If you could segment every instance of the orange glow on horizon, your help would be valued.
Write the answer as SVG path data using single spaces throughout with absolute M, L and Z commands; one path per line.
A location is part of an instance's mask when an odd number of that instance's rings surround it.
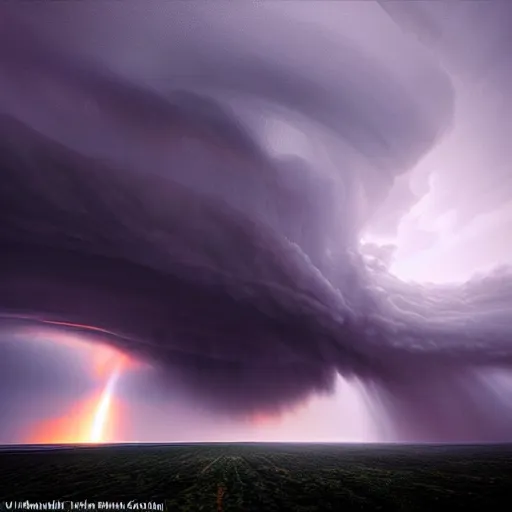
M 53 444 L 102 443 L 115 442 L 116 432 L 120 417 L 120 406 L 114 395 L 116 383 L 129 359 L 123 355 L 113 352 L 98 351 L 97 355 L 100 366 L 95 367 L 97 377 L 103 374 L 109 376 L 101 390 L 97 391 L 92 397 L 77 404 L 65 414 L 59 417 L 47 419 L 37 424 L 31 433 L 24 442 L 31 444 Z
M 307 411 L 314 397 L 309 397 L 309 399 L 282 410 L 269 411 L 262 410 L 255 412 L 248 417 L 249 421 L 253 426 L 266 428 L 279 426 L 286 422 L 286 420 L 295 417 L 302 412 Z
M 56 344 L 66 350 L 70 349 L 78 355 L 80 360 L 84 362 L 84 369 L 99 387 L 92 395 L 76 403 L 64 414 L 37 422 L 21 442 L 32 444 L 106 443 L 115 441 L 119 434 L 119 430 L 120 404 L 114 395 L 117 382 L 125 371 L 147 366 L 144 361 L 137 360 L 109 343 L 107 338 L 102 339 L 102 334 L 116 335 L 108 331 L 92 326 L 35 318 L 39 325 L 30 325 L 19 329 L 19 334 L 25 338 L 45 344 Z
M 31 430 L 32 431 L 22 442 L 30 444 L 65 444 L 88 443 L 102 443 L 115 442 L 116 428 L 121 415 L 121 407 L 118 401 L 112 398 L 109 404 L 109 411 L 108 420 L 104 423 L 100 438 L 95 440 L 92 435 L 93 427 L 98 408 L 98 404 L 101 403 L 104 390 L 97 392 L 91 397 L 77 404 L 60 417 L 47 419 L 37 423 Z
M 279 425 L 282 421 L 282 413 L 267 413 L 260 412 L 254 413 L 251 417 L 251 421 L 253 425 L 258 426 L 274 426 Z

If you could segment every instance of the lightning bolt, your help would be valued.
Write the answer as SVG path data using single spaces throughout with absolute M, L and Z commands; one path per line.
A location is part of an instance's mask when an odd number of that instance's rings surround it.
M 65 414 L 56 418 L 50 418 L 37 423 L 31 430 L 24 442 L 37 444 L 98 443 L 111 442 L 111 432 L 112 424 L 118 411 L 114 394 L 121 375 L 125 369 L 130 368 L 131 361 L 122 354 L 97 351 L 96 368 L 98 376 L 109 375 L 105 383 L 98 393 L 85 400 L 81 400 Z
M 105 428 L 109 421 L 111 412 L 112 397 L 118 380 L 121 374 L 121 363 L 113 372 L 112 372 L 101 394 L 93 419 L 90 434 L 89 442 L 94 443 L 98 443 L 105 442 Z

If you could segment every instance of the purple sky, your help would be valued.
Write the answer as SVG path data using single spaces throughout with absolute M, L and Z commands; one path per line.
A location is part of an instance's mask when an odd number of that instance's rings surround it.
M 63 440 L 166 441 L 512 441 L 512 384 L 509 366 L 512 359 L 512 176 L 510 172 L 512 38 L 507 27 L 512 11 L 507 2 L 272 2 L 254 3 L 152 2 L 68 2 L 5 4 L 0 7 L 0 408 L 0 443 Z

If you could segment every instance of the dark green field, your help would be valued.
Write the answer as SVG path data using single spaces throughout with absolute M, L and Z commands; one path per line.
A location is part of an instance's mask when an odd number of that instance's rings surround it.
M 440 446 L 253 444 L 193 444 L 189 445 L 131 445 L 34 451 L 0 451 L 0 501 L 21 500 L 45 501 L 50 500 L 127 501 L 131 500 L 165 502 L 168 511 L 253 511 L 257 512 L 286 511 L 292 512 L 366 510 L 434 511 L 439 508 L 450 510 L 510 510 L 512 506 L 512 446 Z

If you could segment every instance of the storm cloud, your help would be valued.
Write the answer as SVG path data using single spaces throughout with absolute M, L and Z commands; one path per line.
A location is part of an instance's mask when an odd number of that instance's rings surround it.
M 464 45 L 469 33 L 482 38 L 496 25 L 483 26 L 469 12 L 461 26 L 443 25 L 442 6 L 425 20 L 418 13 L 366 3 L 208 5 L 164 2 L 147 4 L 32 4 L 4 6 L 0 34 L 0 308 L 10 331 L 28 323 L 52 322 L 53 329 L 74 329 L 90 335 L 88 326 L 103 330 L 103 338 L 135 357 L 150 361 L 158 370 L 154 382 L 163 392 L 180 387 L 196 399 L 232 415 L 261 410 L 279 410 L 312 394 L 332 391 L 337 374 L 363 382 L 381 417 L 390 419 L 397 440 L 509 440 L 512 417 L 509 403 L 491 386 L 490 373 L 512 362 L 512 270 L 504 265 L 456 284 L 407 283 L 389 271 L 394 247 L 360 243 L 363 232 L 397 232 L 401 217 L 420 198 L 403 178 L 413 174 L 453 136 L 480 156 L 466 176 L 487 182 L 485 198 L 474 191 L 458 201 L 454 186 L 441 195 L 439 212 L 456 207 L 458 226 L 466 225 L 479 213 L 496 211 L 512 199 L 503 184 L 510 182 L 508 153 L 490 168 L 489 160 L 505 143 L 506 116 L 482 120 L 483 131 L 496 130 L 473 149 L 478 130 L 464 131 L 480 111 L 469 101 L 477 70 L 467 70 Z M 280 122 L 283 138 L 294 128 L 307 143 L 292 155 L 269 149 L 273 123 Z M 495 72 L 487 82 L 489 102 L 504 96 L 506 71 Z M 510 68 L 495 45 L 485 63 L 496 54 L 496 69 Z M 459 169 L 446 168 L 447 179 L 460 180 Z

